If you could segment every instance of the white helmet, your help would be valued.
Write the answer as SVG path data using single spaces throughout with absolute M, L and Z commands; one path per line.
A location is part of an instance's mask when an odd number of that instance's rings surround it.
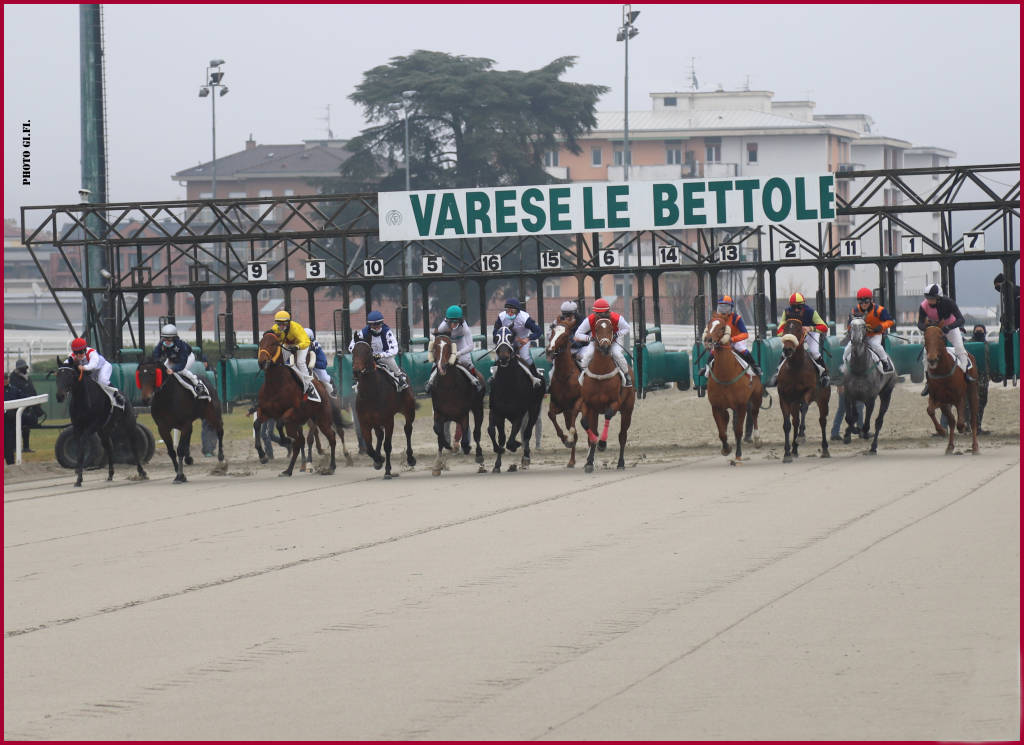
M 178 335 L 178 331 L 175 325 L 171 324 L 167 324 L 162 327 L 161 332 L 161 337 L 173 337 Z
M 312 329 L 308 328 L 304 328 L 304 331 L 311 340 L 315 339 L 315 335 Z
M 924 297 L 939 297 L 941 294 L 941 290 L 938 285 L 933 283 L 926 286 L 923 293 Z
M 578 311 L 578 306 L 576 302 L 570 300 L 563 302 L 560 309 L 562 313 L 574 313 Z

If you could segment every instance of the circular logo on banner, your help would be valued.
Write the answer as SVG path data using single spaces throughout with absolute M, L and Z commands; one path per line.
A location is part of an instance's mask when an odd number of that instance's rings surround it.
M 399 210 L 389 210 L 385 215 L 385 220 L 388 225 L 395 226 L 401 225 L 402 221 L 403 221 L 402 214 Z

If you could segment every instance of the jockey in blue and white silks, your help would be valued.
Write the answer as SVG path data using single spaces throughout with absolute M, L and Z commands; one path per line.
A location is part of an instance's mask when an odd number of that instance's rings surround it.
M 191 385 L 198 397 L 209 398 L 209 393 L 204 383 L 193 373 L 189 369 L 190 365 L 195 362 L 195 355 L 190 345 L 179 337 L 176 327 L 172 324 L 165 324 L 161 330 L 161 340 L 156 346 L 153 352 L 153 359 L 158 362 L 162 362 L 164 366 L 169 372 L 178 374 L 185 378 Z
M 361 340 L 370 344 L 373 353 L 373 357 L 377 364 L 385 368 L 395 378 L 397 387 L 399 391 L 409 387 L 408 379 L 395 360 L 395 356 L 400 351 L 394 333 L 384 322 L 383 313 L 374 309 L 367 314 L 367 325 L 360 333 Z M 350 353 L 358 340 L 354 334 L 349 346 Z
M 499 313 L 492 330 L 492 342 L 497 343 L 499 330 L 504 326 L 511 330 L 516 341 L 518 356 L 533 377 L 535 386 L 540 385 L 543 379 L 536 367 L 530 351 L 530 342 L 540 339 L 543 333 L 539 326 L 522 307 L 518 299 L 510 297 L 505 304 L 505 309 Z
M 310 345 L 309 350 L 314 356 L 314 363 L 311 369 L 314 376 L 323 383 L 329 394 L 333 396 L 334 392 L 333 383 L 328 372 L 328 364 L 326 354 L 319 343 L 315 338 L 313 330 L 309 328 L 304 328 L 305 332 L 310 339 Z

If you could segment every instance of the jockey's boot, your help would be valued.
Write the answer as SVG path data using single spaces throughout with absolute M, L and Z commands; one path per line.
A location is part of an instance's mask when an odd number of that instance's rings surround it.
M 761 377 L 762 375 L 762 371 L 756 363 L 753 358 L 750 350 L 745 350 L 740 353 L 742 357 L 750 366 L 756 376 Z
M 534 379 L 533 384 L 535 388 L 543 385 L 544 381 L 543 375 L 539 371 L 536 366 L 535 362 L 531 361 L 529 365 L 530 372 Z
M 409 384 L 407 375 L 403 372 L 399 375 L 397 391 L 400 392 L 408 388 L 409 388 Z
M 893 372 L 894 368 L 893 364 L 890 358 L 887 357 L 881 360 L 883 372 Z
M 814 362 L 820 369 L 820 385 L 827 388 L 830 384 L 830 380 L 827 369 L 820 354 L 819 356 Z
M 471 381 L 473 384 L 476 391 L 484 391 L 484 381 L 481 373 L 474 367 L 466 367 L 471 373 Z
M 622 370 L 623 374 L 625 378 L 625 387 L 629 388 L 633 387 L 632 377 L 628 368 Z
M 210 398 L 210 394 L 208 389 L 203 380 L 196 378 L 195 389 L 199 398 Z
M 929 395 L 929 384 L 926 380 L 924 388 L 920 394 L 923 398 L 924 397 Z

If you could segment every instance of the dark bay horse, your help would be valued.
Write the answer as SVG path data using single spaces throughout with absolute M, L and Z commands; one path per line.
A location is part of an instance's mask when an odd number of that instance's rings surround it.
M 850 444 L 852 432 L 857 431 L 857 421 L 856 402 L 863 402 L 865 407 L 863 426 L 859 433 L 864 440 L 871 436 L 871 417 L 877 397 L 879 401 L 879 410 L 874 426 L 874 433 L 869 453 L 877 454 L 878 439 L 886 412 L 890 404 L 897 378 L 895 369 L 884 373 L 879 369 L 867 341 L 865 320 L 854 316 L 849 327 L 849 344 L 850 352 L 843 378 L 846 405 L 845 418 L 847 425 L 843 439 L 844 443 Z
M 571 347 L 574 323 L 560 321 L 552 324 L 545 351 L 547 358 L 553 363 L 550 376 L 548 417 L 554 425 L 557 434 L 562 443 L 572 451 L 567 467 L 572 469 L 575 465 L 577 436 L 575 427 L 576 405 L 580 395 L 581 387 L 578 379 L 580 371 L 574 360 Z M 558 422 L 558 415 L 562 415 L 566 430 L 561 429 Z M 573 438 L 567 437 L 570 431 Z
M 615 331 L 610 319 L 601 318 L 596 321 L 594 330 L 595 350 L 583 377 L 580 396 L 577 407 L 590 444 L 585 469 L 587 473 L 592 473 L 595 449 L 605 450 L 610 420 L 617 411 L 621 413 L 619 437 L 620 450 L 617 468 L 624 469 L 624 450 L 635 401 L 635 389 L 624 385 L 611 352 Z M 600 439 L 596 435 L 598 415 L 604 413 L 605 423 Z
M 508 327 L 502 327 L 498 333 L 498 340 L 494 350 L 497 370 L 491 380 L 488 431 L 496 457 L 492 472 L 497 473 L 501 470 L 502 455 L 507 447 L 509 452 L 515 452 L 521 443 L 516 439 L 521 431 L 523 450 L 520 466 L 525 470 L 530 464 L 530 441 L 540 410 L 545 392 L 543 386 L 534 387 L 531 379 L 520 364 L 514 336 Z M 511 426 L 507 442 L 505 435 L 505 421 Z M 516 464 L 508 466 L 509 471 L 517 470 Z
M 478 391 L 459 367 L 456 347 L 449 335 L 437 333 L 431 341 L 428 351 L 428 360 L 437 364 L 437 373 L 431 391 L 433 410 L 433 430 L 437 436 L 438 456 L 432 468 L 432 475 L 439 476 L 445 466 L 446 452 L 452 448 L 445 432 L 445 422 L 454 422 L 466 433 L 469 427 L 469 414 L 473 413 L 473 435 L 476 445 L 475 461 L 479 464 L 482 473 L 484 460 L 480 440 L 483 412 L 483 390 Z M 469 454 L 468 441 L 464 448 L 464 453 Z
M 714 313 L 702 337 L 705 349 L 714 356 L 714 366 L 710 369 L 707 387 L 707 395 L 722 444 L 721 454 L 727 455 L 731 452 L 727 432 L 730 410 L 733 414 L 733 428 L 736 445 L 735 461 L 741 461 L 745 417 L 751 417 L 751 430 L 755 447 L 761 447 L 757 424 L 762 398 L 763 386 L 760 377 L 747 375 L 748 365 L 740 360 L 734 352 L 731 343 L 731 328 L 728 314 Z
M 218 434 L 218 461 L 224 462 L 223 445 L 223 423 L 219 401 L 215 390 L 209 386 L 210 400 L 200 399 L 193 395 L 191 388 L 167 371 L 163 364 L 152 359 L 146 359 L 138 365 L 135 378 L 137 386 L 140 390 L 142 403 L 150 405 L 150 412 L 166 447 L 173 466 L 176 472 L 175 483 L 187 482 L 183 465 L 191 465 L 193 460 L 190 454 L 190 442 L 194 419 L 205 420 Z M 172 429 L 181 431 L 176 454 L 173 444 Z
M 63 402 L 66 396 L 70 395 L 69 411 L 72 429 L 78 443 L 78 456 L 75 487 L 81 487 L 88 439 L 94 433 L 98 434 L 108 461 L 108 481 L 113 481 L 114 461 L 111 436 L 115 432 L 130 445 L 140 479 L 148 478 L 141 461 L 146 446 L 139 439 L 135 414 L 130 401 L 126 397 L 124 409 L 112 406 L 108 395 L 92 377 L 77 365 L 60 362 L 56 372 L 56 401 Z
M 928 323 L 924 332 L 924 350 L 927 366 L 926 373 L 929 391 L 927 411 L 939 435 L 947 435 L 946 430 L 942 428 L 935 414 L 936 409 L 940 409 L 949 423 L 947 454 L 952 454 L 954 450 L 954 421 L 957 432 L 963 433 L 967 427 L 965 405 L 969 402 L 970 424 L 972 439 L 971 454 L 976 454 L 980 451 L 977 436 L 977 419 L 979 392 L 977 380 L 969 381 L 947 349 L 945 336 L 939 323 Z M 972 355 L 968 354 L 976 376 L 977 366 Z M 953 408 L 956 412 L 956 419 L 952 416 Z
M 800 319 L 789 319 L 784 324 L 782 337 L 784 361 L 778 373 L 777 382 L 777 393 L 783 418 L 785 445 L 784 463 L 790 463 L 793 457 L 798 457 L 798 435 L 810 403 L 815 402 L 818 406 L 822 440 L 821 458 L 830 458 L 826 433 L 826 428 L 831 387 L 819 385 L 816 367 L 803 346 L 804 332 Z
M 365 341 L 359 339 L 353 346 L 352 369 L 354 378 L 359 382 L 356 398 L 356 410 L 367 452 L 373 460 L 375 470 L 385 466 L 385 479 L 392 478 L 391 467 L 392 437 L 396 413 L 402 413 L 405 420 L 404 430 L 407 442 L 406 461 L 409 466 L 414 466 L 416 462 L 411 445 L 411 437 L 416 408 L 416 403 L 410 386 L 399 393 L 396 389 L 391 377 L 376 365 L 371 345 Z M 371 431 L 377 435 L 376 447 L 372 447 Z
M 260 436 L 261 427 L 268 418 L 276 419 L 284 428 L 291 443 L 291 459 L 282 476 L 291 476 L 296 461 L 303 447 L 302 426 L 306 421 L 312 421 L 326 437 L 330 446 L 330 463 L 324 475 L 334 474 L 336 467 L 336 430 L 341 438 L 343 451 L 349 462 L 350 457 L 345 448 L 340 408 L 335 407 L 322 383 L 314 378 L 314 382 L 322 402 L 310 402 L 304 394 L 303 387 L 293 372 L 283 361 L 283 354 L 279 339 L 273 332 L 267 331 L 259 342 L 258 363 L 266 378 L 258 393 L 256 413 L 253 426 L 256 447 L 261 463 L 267 463 Z

